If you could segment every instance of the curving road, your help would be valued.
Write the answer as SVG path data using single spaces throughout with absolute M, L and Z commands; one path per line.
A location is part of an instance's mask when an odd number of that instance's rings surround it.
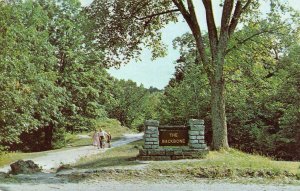
M 65 164 L 70 164 L 75 162 L 81 158 L 84 157 L 96 154 L 101 152 L 105 152 L 108 148 L 102 149 L 97 149 L 96 147 L 92 146 L 82 146 L 84 147 L 79 147 L 75 148 L 67 149 L 52 151 L 42 156 L 34 158 L 27 158 L 23 160 L 32 160 L 37 164 L 42 167 L 44 173 L 45 172 L 50 172 L 59 167 L 60 165 Z M 139 133 L 141 134 L 125 134 L 121 139 L 114 142 L 112 142 L 111 147 L 118 147 L 129 143 L 138 140 L 142 139 L 143 135 L 143 133 Z M 0 172 L 8 172 L 10 169 L 10 165 L 0 168 Z

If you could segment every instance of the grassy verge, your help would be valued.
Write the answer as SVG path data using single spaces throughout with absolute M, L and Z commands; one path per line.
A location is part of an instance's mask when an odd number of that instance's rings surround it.
M 247 154 L 234 149 L 219 151 L 211 151 L 204 159 L 194 160 L 168 161 L 152 161 L 146 164 L 146 168 L 135 170 L 134 165 L 141 164 L 137 161 L 132 160 L 138 153 L 139 148 L 141 148 L 143 141 L 138 141 L 118 148 L 114 148 L 106 152 L 89 158 L 84 158 L 77 163 L 72 167 L 88 169 L 99 169 L 92 173 L 84 175 L 90 178 L 96 178 L 96 179 L 105 177 L 109 179 L 125 180 L 140 179 L 153 180 L 170 178 L 170 180 L 175 179 L 196 180 L 200 178 L 217 179 L 228 179 L 241 182 L 245 181 L 249 183 L 251 181 L 264 183 L 268 182 L 281 183 L 290 183 L 290 182 L 299 184 L 300 176 L 300 162 L 276 161 L 269 158 L 256 155 Z M 118 168 L 103 168 L 101 167 L 114 167 L 118 165 Z M 78 175 L 80 179 L 84 176 L 82 174 Z M 76 174 L 71 175 L 76 179 Z M 127 166 L 127 168 L 119 168 L 120 166 L 122 167 Z
M 88 169 L 92 169 L 106 167 L 124 166 L 140 164 L 137 161 L 133 160 L 136 156 L 139 150 L 140 146 L 143 142 L 144 141 L 136 141 L 120 147 L 114 148 L 108 150 L 104 153 L 99 153 L 101 154 L 91 156 L 87 158 L 83 158 L 73 165 L 73 167 L 78 168 Z
M 17 160 L 23 159 L 26 158 L 33 158 L 41 156 L 45 155 L 44 154 L 44 152 L 29 153 L 15 152 L 8 152 L 10 153 L 5 153 L 1 155 L 0 156 L 0 167 L 7 165 Z
M 272 160 L 266 157 L 255 155 L 248 154 L 232 149 L 228 150 L 218 151 L 212 151 L 202 160 L 179 162 L 168 163 L 164 162 L 159 162 L 151 163 L 151 169 L 168 175 L 175 173 L 181 174 L 185 174 L 191 177 L 196 178 L 200 178 L 221 179 L 228 178 L 232 180 L 239 180 L 246 179 L 248 183 L 250 178 L 256 182 L 258 179 L 261 183 L 262 179 L 264 183 L 268 182 L 285 183 L 293 182 L 299 180 L 300 180 L 300 162 L 276 161 Z

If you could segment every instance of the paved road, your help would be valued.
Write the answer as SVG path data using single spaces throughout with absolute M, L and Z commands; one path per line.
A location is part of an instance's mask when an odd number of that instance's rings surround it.
M 49 172 L 54 171 L 51 169 L 55 169 L 58 167 L 62 164 L 70 164 L 75 162 L 81 158 L 82 157 L 88 156 L 96 154 L 100 152 L 104 152 L 108 149 L 97 149 L 96 147 L 92 146 L 84 146 L 82 147 L 73 148 L 69 149 L 66 149 L 54 151 L 49 152 L 43 156 L 34 158 L 27 158 L 24 160 L 32 160 L 37 164 L 42 167 L 43 171 L 45 172 Z M 129 143 L 138 140 L 142 139 L 143 134 L 141 133 L 139 134 L 125 134 L 120 140 L 113 142 L 112 143 L 111 147 L 118 147 Z M 0 168 L 0 172 L 8 172 L 10 169 L 10 165 Z
M 84 183 L 76 184 L 72 183 L 64 184 L 20 184 L 16 185 L 8 184 L 0 185 L 0 191 L 83 191 L 98 191 L 102 190 L 109 191 L 119 191 L 117 190 L 126 191 L 189 191 L 251 191 L 300 191 L 300 186 L 284 185 L 269 185 L 243 184 L 239 184 L 224 182 L 215 182 L 201 181 L 197 183 L 149 183 L 145 182 L 133 183 L 128 183 L 112 181 L 110 182 L 106 182 Z

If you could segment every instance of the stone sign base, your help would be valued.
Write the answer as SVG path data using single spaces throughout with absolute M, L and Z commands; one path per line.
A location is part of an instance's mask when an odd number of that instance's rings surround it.
M 175 130 L 170 126 L 159 126 L 159 122 L 154 120 L 148 120 L 144 123 L 146 127 L 144 137 L 144 145 L 142 150 L 141 148 L 137 157 L 138 160 L 169 160 L 190 159 L 201 158 L 208 153 L 207 145 L 205 144 L 204 131 L 204 120 L 190 119 L 188 127 L 183 127 L 186 129 L 185 136 L 182 136 L 183 132 L 178 126 L 179 131 Z M 182 141 L 187 144 L 183 146 L 176 146 L 176 141 Z M 164 134 L 160 135 L 160 128 L 164 130 Z M 165 146 L 169 144 L 171 146 Z
M 183 149 L 177 149 L 179 148 L 173 149 L 164 149 L 160 148 L 162 149 L 150 149 L 152 150 L 146 149 L 142 149 L 139 151 L 139 155 L 137 157 L 138 160 L 146 160 L 144 161 L 151 160 L 159 160 L 157 161 L 164 160 L 171 160 L 190 159 L 201 158 L 207 154 L 209 150 L 205 149 L 189 149 L 191 148 Z

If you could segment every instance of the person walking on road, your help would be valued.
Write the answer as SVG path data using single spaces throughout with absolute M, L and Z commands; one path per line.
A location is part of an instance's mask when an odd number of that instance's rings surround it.
M 111 146 L 111 137 L 112 139 L 110 132 L 107 132 L 107 138 L 108 148 L 112 147 Z
M 97 147 L 99 150 L 100 146 L 100 132 L 96 130 L 95 131 L 93 135 L 93 145 Z
M 100 148 L 104 148 L 105 144 L 104 146 L 105 137 L 107 137 L 107 133 L 101 128 L 99 132 L 99 138 L 100 144 Z

